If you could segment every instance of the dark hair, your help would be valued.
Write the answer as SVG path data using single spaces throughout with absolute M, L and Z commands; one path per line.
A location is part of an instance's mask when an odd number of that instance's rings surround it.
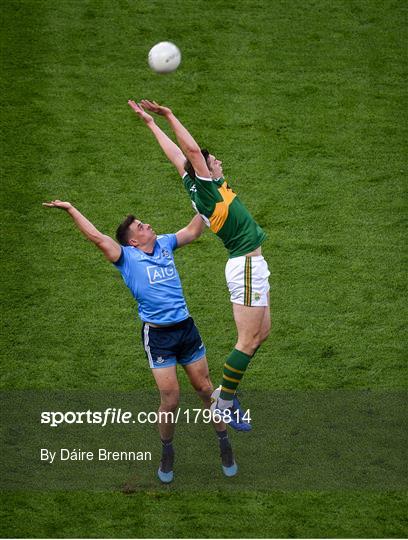
M 116 237 L 119 243 L 124 246 L 128 245 L 129 235 L 129 228 L 132 223 L 136 220 L 136 216 L 129 214 L 125 219 L 118 227 L 116 231 Z
M 186 160 L 184 167 L 185 170 L 192 179 L 195 179 L 196 173 L 195 175 L 195 171 L 190 161 Z M 206 161 L 207 165 L 208 163 L 208 161 L 209 153 L 207 149 L 201 149 L 201 152 Z

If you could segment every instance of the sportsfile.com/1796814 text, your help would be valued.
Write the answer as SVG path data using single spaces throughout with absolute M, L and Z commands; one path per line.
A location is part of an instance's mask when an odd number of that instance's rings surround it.
M 64 424 L 94 424 L 103 427 L 115 424 L 155 424 L 158 422 L 166 422 L 177 423 L 180 421 L 187 423 L 208 423 L 213 422 L 217 423 L 222 421 L 228 423 L 232 420 L 238 421 L 242 419 L 247 422 L 251 421 L 249 409 L 243 412 L 227 410 L 223 411 L 197 408 L 187 409 L 178 408 L 174 411 L 140 411 L 136 413 L 118 408 L 107 408 L 103 411 L 42 411 L 40 415 L 40 423 L 53 427 L 57 427 Z

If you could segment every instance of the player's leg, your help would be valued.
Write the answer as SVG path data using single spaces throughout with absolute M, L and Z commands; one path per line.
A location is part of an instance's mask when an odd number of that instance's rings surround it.
M 239 425 L 231 425 L 236 429 L 244 431 L 249 431 L 251 427 L 250 423 L 245 420 L 244 413 L 241 411 L 239 402 L 236 396 L 237 389 L 247 369 L 250 362 L 263 340 L 267 335 L 268 317 L 269 307 L 250 307 L 233 303 L 233 310 L 234 318 L 237 328 L 238 338 L 234 348 L 224 363 L 221 384 L 212 394 L 213 402 L 212 409 L 232 409 L 234 415 L 238 414 Z
M 249 356 L 252 357 L 261 344 L 267 337 L 266 329 L 269 310 L 269 306 L 256 307 L 254 306 L 247 306 L 233 303 L 233 314 L 238 336 L 235 348 L 240 351 Z
M 205 408 L 209 409 L 211 404 L 211 397 L 213 386 L 210 379 L 208 365 L 205 353 L 205 349 L 197 328 L 192 320 L 186 327 L 182 336 L 180 356 L 178 360 L 183 367 L 193 387 L 202 401 Z M 223 472 L 227 476 L 234 476 L 237 472 L 237 467 L 230 442 L 228 436 L 226 426 L 220 419 L 218 422 L 213 421 L 214 426 L 219 444 Z
M 216 406 L 223 409 L 232 407 L 237 388 L 254 354 L 261 344 L 268 337 L 270 326 L 269 290 L 269 271 L 265 260 L 261 257 L 239 257 L 228 261 L 226 268 L 226 278 L 230 292 L 234 318 L 236 324 L 238 337 L 236 345 L 224 364 L 221 388 L 216 390 L 213 397 L 217 399 Z
M 179 403 L 179 385 L 176 372 L 176 364 L 170 367 L 157 368 L 151 370 L 160 394 L 159 418 L 158 427 L 160 436 L 162 440 L 172 440 L 174 435 L 175 427 L 175 423 L 172 421 Z
M 271 323 L 270 302 L 270 294 L 268 291 L 267 296 L 267 309 L 265 309 L 264 316 L 262 323 L 261 330 L 259 338 L 260 338 L 260 344 L 262 344 L 268 338 L 271 328 Z
M 176 365 L 162 368 L 153 368 L 152 373 L 160 393 L 160 401 L 158 426 L 160 437 L 162 444 L 162 451 L 158 475 L 160 480 L 165 483 L 170 483 L 173 479 L 173 473 L 174 455 L 173 440 L 175 429 L 174 414 L 177 408 L 179 401 L 179 386 L 176 371 Z
M 179 402 L 179 387 L 176 370 L 176 357 L 174 351 L 174 331 L 166 328 L 156 328 L 144 323 L 142 329 L 142 340 L 144 349 L 154 378 L 160 393 L 160 401 L 158 427 L 160 436 L 162 443 L 162 455 L 158 475 L 161 481 L 167 483 L 172 481 L 173 477 L 173 473 L 174 451 L 172 443 L 175 429 L 174 414 Z
M 224 364 L 220 395 L 220 404 L 221 408 L 230 407 L 237 389 L 251 360 L 262 343 L 267 339 L 270 329 L 270 312 L 269 305 L 264 307 L 251 307 L 233 303 L 233 314 L 236 325 L 238 336 L 234 349 Z
M 252 358 L 262 343 L 268 338 L 271 327 L 270 304 L 269 291 L 266 296 L 267 305 L 262 307 L 251 306 L 251 307 L 233 303 L 233 313 L 238 335 L 237 341 L 235 348 L 244 353 Z
M 204 404 L 205 408 L 209 408 L 211 401 L 211 395 L 213 388 L 210 378 L 207 360 L 205 355 L 192 363 L 183 362 L 182 364 L 191 384 Z

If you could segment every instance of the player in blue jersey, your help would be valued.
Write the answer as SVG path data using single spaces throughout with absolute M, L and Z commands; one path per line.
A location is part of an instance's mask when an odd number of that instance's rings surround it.
M 190 315 L 185 301 L 179 276 L 175 265 L 173 253 L 175 249 L 188 244 L 200 236 L 205 226 L 199 216 L 195 216 L 188 225 L 174 234 L 157 236 L 151 226 L 130 215 L 119 225 L 116 235 L 118 242 L 101 232 L 69 202 L 55 200 L 43 206 L 65 210 L 69 214 L 80 231 L 101 250 L 107 259 L 117 267 L 138 304 L 138 313 L 143 323 L 142 332 L 143 345 L 154 378 L 160 393 L 161 401 L 159 411 L 159 431 L 162 444 L 162 454 L 158 475 L 161 481 L 167 483 L 173 480 L 174 449 L 172 443 L 176 425 L 166 413 L 174 413 L 178 407 L 179 397 L 179 387 L 176 370 L 177 363 L 183 366 L 192 385 L 202 400 L 206 408 L 210 408 L 212 385 L 209 374 L 205 348 L 194 322 Z M 223 473 L 227 476 L 235 476 L 237 469 L 225 425 L 223 422 L 214 423 L 220 446 Z

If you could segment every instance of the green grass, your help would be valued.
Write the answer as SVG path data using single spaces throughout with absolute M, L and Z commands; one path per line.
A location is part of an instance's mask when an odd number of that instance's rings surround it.
M 230 537 L 234 538 L 317 537 L 364 537 L 368 534 L 378 537 L 405 537 L 406 527 L 403 517 L 407 499 L 399 494 L 393 493 L 381 494 L 354 492 L 346 494 L 340 493 L 245 493 L 240 496 L 236 494 L 199 492 L 195 493 L 168 494 L 163 490 L 161 492 L 132 495 L 128 497 L 117 494 L 83 493 L 30 494 L 30 498 L 20 493 L 12 494 L 9 504 L 13 507 L 12 517 L 6 516 L 3 521 L 6 531 L 13 531 L 13 536 L 23 537 L 29 534 L 33 537 L 76 537 L 80 531 L 85 537 L 142 537 L 175 538 L 192 537 L 205 538 Z M 30 515 L 30 525 L 24 522 Z M 45 508 L 47 512 L 47 519 L 43 519 Z
M 41 202 L 55 197 L 70 200 L 105 232 L 112 235 L 120 219 L 131 210 L 160 232 L 174 232 L 186 224 L 193 211 L 176 175 L 144 128 L 125 105 L 128 98 L 150 97 L 169 104 L 202 143 L 222 159 L 227 178 L 270 237 L 263 250 L 271 269 L 273 331 L 267 343 L 261 348 L 243 385 L 248 390 L 349 388 L 394 389 L 407 387 L 406 351 L 406 225 L 406 79 L 407 7 L 400 1 L 358 0 L 257 1 L 189 0 L 140 2 L 96 0 L 5 0 L 1 7 L 1 51 L 2 187 L 1 208 L 2 230 L 2 389 L 114 389 L 155 388 L 140 345 L 133 301 L 117 273 L 75 230 L 66 215 L 42 209 Z M 159 487 L 154 491 L 126 497 L 112 493 L 2 493 L 2 536 L 208 537 L 325 537 L 403 537 L 408 533 L 403 521 L 405 493 L 342 492 L 330 493 L 219 492 L 167 492 Z M 212 378 L 217 381 L 222 360 L 234 345 L 235 331 L 223 274 L 226 256 L 221 244 L 208 232 L 199 241 L 177 254 L 177 263 L 191 311 L 206 342 Z M 147 69 L 146 58 L 150 46 L 167 38 L 178 44 L 184 57 L 180 69 L 170 76 L 158 76 Z

